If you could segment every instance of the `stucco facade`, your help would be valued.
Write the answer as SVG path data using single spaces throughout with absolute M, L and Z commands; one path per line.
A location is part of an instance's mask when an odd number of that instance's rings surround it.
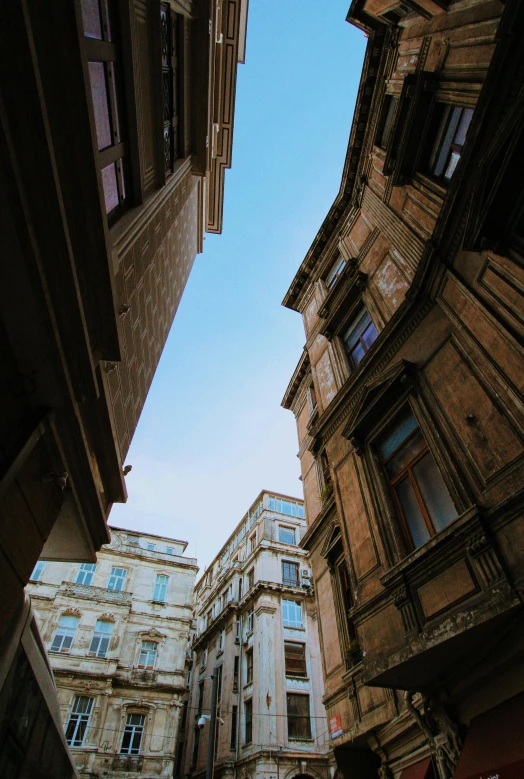
M 323 689 L 317 624 L 318 614 L 310 577 L 309 554 L 297 546 L 306 528 L 302 501 L 263 490 L 196 586 L 194 611 L 196 631 L 193 638 L 188 707 L 179 747 L 182 751 L 175 776 L 201 777 L 205 771 L 209 734 L 209 721 L 201 730 L 196 726 L 199 716 L 210 714 L 213 671 L 219 673 L 214 779 L 237 776 L 241 779 L 286 779 L 302 774 L 321 779 L 329 778 L 329 738 L 322 698 Z
M 150 777 L 170 777 L 173 773 L 176 737 L 185 690 L 184 667 L 192 620 L 192 595 L 197 568 L 196 560 L 184 557 L 186 542 L 112 528 L 110 543 L 99 552 L 96 564 L 39 562 L 28 587 L 37 621 L 55 678 L 62 721 L 73 760 L 81 777 L 105 777 L 115 779 L 139 772 Z
M 326 709 L 337 735 L 332 742 L 338 765 L 345 777 L 438 777 L 521 776 L 523 763 L 506 774 L 500 766 L 524 760 L 521 737 L 507 725 L 524 706 L 522 675 L 522 488 L 524 469 L 522 401 L 522 323 L 523 201 L 522 194 L 523 124 L 522 53 L 513 32 L 524 27 L 523 3 L 486 0 L 397 2 L 353 1 L 347 19 L 369 37 L 340 189 L 283 302 L 303 316 L 306 344 L 282 404 L 295 413 L 309 529 L 301 544 L 310 551 L 319 608 Z

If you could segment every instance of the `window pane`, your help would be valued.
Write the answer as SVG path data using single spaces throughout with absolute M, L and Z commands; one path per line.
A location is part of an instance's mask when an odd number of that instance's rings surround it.
M 295 545 L 295 532 L 293 529 L 280 527 L 279 530 L 279 542 L 291 545 Z
M 455 134 L 457 130 L 462 111 L 460 107 L 455 106 L 452 111 L 445 131 L 440 151 L 438 155 L 434 170 L 434 174 L 441 177 L 444 172 Z
M 307 675 L 306 670 L 305 645 L 289 642 L 285 642 L 284 646 L 285 656 L 285 664 L 286 676 L 297 676 L 304 677 Z
M 90 585 L 92 581 L 96 568 L 96 564 L 82 563 L 77 574 L 76 583 Z
M 360 341 L 353 349 L 351 352 L 351 357 L 355 365 L 357 367 L 365 355 L 365 351 Z
M 436 532 L 441 530 L 457 518 L 457 512 L 451 497 L 440 472 L 432 455 L 429 451 L 413 468 L 413 473 Z
M 111 128 L 105 66 L 103 62 L 89 62 L 88 64 L 95 121 L 97 134 L 98 148 L 100 150 L 112 145 Z
M 459 151 L 452 151 L 449 162 L 445 172 L 444 176 L 448 181 L 452 178 L 461 155 Z
M 362 309 L 352 323 L 342 338 L 346 343 L 349 349 L 357 342 L 363 332 L 371 322 L 371 318 L 366 309 Z
M 462 114 L 457 130 L 455 134 L 454 143 L 458 145 L 463 146 L 465 142 L 466 136 L 472 119 L 473 113 L 473 109 L 469 108 L 462 109 Z
M 75 629 L 77 627 L 79 619 L 78 617 L 71 615 L 62 615 L 59 622 L 60 627 L 67 627 Z
M 102 32 L 98 0 L 81 0 L 81 5 L 84 34 L 87 37 L 102 40 Z
M 119 205 L 119 200 L 115 164 L 112 163 L 101 170 L 105 202 L 106 214 L 108 214 L 112 211 Z
M 372 321 L 370 323 L 362 335 L 362 340 L 365 345 L 366 349 L 369 349 L 378 336 L 378 333 Z
M 418 426 L 417 420 L 409 407 L 405 407 L 401 414 L 396 418 L 395 422 L 383 436 L 378 445 L 379 452 L 383 459 L 387 459 Z
M 417 430 L 399 449 L 386 464 L 386 468 L 389 476 L 393 478 L 403 470 L 406 466 L 410 464 L 417 455 L 427 446 L 420 430 Z
M 426 524 L 421 510 L 408 476 L 397 485 L 395 489 L 415 547 L 417 548 L 424 544 L 431 537 Z
M 303 739 L 307 739 L 311 738 L 311 734 L 309 712 L 309 696 L 287 693 L 288 734 L 289 738 Z

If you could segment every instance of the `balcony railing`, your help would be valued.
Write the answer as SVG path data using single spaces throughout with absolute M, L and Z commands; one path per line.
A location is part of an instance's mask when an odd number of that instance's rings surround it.
M 111 764 L 112 770 L 119 771 L 135 772 L 138 773 L 142 771 L 143 765 L 143 757 L 141 756 L 120 755 L 114 757 Z
M 73 583 L 67 583 L 63 586 L 62 593 L 92 600 L 100 600 L 108 602 L 126 604 L 131 602 L 131 593 L 128 592 L 115 590 L 89 585 Z

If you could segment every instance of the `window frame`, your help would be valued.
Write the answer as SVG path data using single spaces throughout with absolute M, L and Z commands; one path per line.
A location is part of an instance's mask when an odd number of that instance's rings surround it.
M 69 654 L 73 644 L 79 622 L 79 616 L 72 614 L 61 614 L 49 651 L 64 654 Z M 74 627 L 59 624 L 62 620 L 68 618 L 77 620 Z M 64 643 L 69 638 L 71 639 L 68 646 L 64 648 Z M 60 636 L 60 640 L 55 649 L 55 643 Z
M 118 566 L 112 566 L 107 585 L 107 589 L 112 591 L 121 592 L 125 591 L 125 586 L 127 579 L 128 570 L 126 568 L 122 568 Z M 114 578 L 113 585 L 117 585 L 120 581 L 122 586 L 111 586 L 111 583 Z M 120 571 L 124 572 L 123 575 L 119 573 L 113 573 L 116 571 Z
M 298 587 L 300 584 L 300 564 L 295 561 L 281 560 L 282 577 L 282 581 L 283 585 L 294 587 Z M 288 576 L 286 574 L 286 570 L 288 569 L 296 573 L 296 577 Z
M 123 730 L 119 753 L 121 755 L 135 756 L 140 755 L 146 726 L 146 714 L 143 712 L 136 711 L 138 712 L 126 712 L 126 723 Z M 133 717 L 140 717 L 143 721 L 139 724 L 128 721 Z M 130 735 L 128 749 L 124 748 L 124 742 L 128 733 Z M 133 742 L 138 732 L 139 736 L 139 740 L 138 747 L 133 747 Z
M 311 718 L 311 709 L 310 694 L 286 691 L 286 714 L 288 729 L 288 740 L 299 741 L 308 741 L 312 740 Z M 297 714 L 289 714 L 289 704 L 290 698 L 303 699 L 307 700 L 307 715 Z M 291 726 L 294 720 L 307 720 L 307 732 L 304 736 L 293 734 L 291 732 Z
M 253 738 L 253 700 L 254 699 L 250 698 L 244 701 L 244 744 L 247 745 L 252 744 Z M 249 719 L 248 716 L 248 711 L 249 713 Z
M 160 642 L 142 638 L 137 660 L 137 667 L 139 670 L 150 671 L 154 671 L 158 662 L 159 648 L 159 643 Z M 151 664 L 146 661 L 150 659 L 150 655 L 153 655 L 153 663 Z M 150 644 L 155 646 L 145 647 L 146 644 Z M 144 654 L 144 662 L 140 662 Z
M 348 262 L 341 252 L 338 252 L 337 256 L 331 264 L 329 270 L 324 278 L 324 282 L 328 290 L 331 291 L 337 284 L 346 267 Z
M 45 561 L 39 560 L 36 563 L 30 576 L 30 582 L 37 582 L 41 581 L 42 574 L 45 569 Z
M 427 133 L 424 144 L 424 173 L 443 186 L 449 186 L 461 157 L 475 109 L 470 106 L 465 106 L 458 103 L 441 100 L 435 100 L 428 122 Z M 455 142 L 466 111 L 469 117 L 462 144 Z M 447 148 L 441 173 L 437 173 L 436 169 L 439 164 L 440 158 L 447 145 Z M 457 154 L 458 156 L 450 176 L 445 175 L 451 165 L 453 154 Z M 459 112 L 452 135 L 448 139 L 448 134 L 453 124 L 457 111 Z M 436 127 L 436 118 L 438 122 L 438 127 Z
M 246 663 L 245 669 L 246 669 L 245 681 L 245 685 L 249 685 L 253 682 L 254 674 L 254 666 L 253 647 L 249 647 L 251 648 L 246 649 L 245 655 Z
M 105 658 L 109 649 L 111 639 L 114 628 L 114 623 L 107 619 L 99 619 L 96 623 L 91 640 L 88 652 L 89 656 L 94 657 Z M 102 624 L 111 626 L 110 631 L 102 631 L 96 628 Z M 105 640 L 107 640 L 107 644 L 104 649 L 101 649 Z M 93 649 L 94 642 L 98 639 L 98 642 L 95 649 Z
M 361 300 L 359 305 L 356 309 L 349 325 L 342 330 L 340 337 L 347 357 L 351 372 L 357 370 L 373 347 L 378 338 L 379 333 L 372 316 L 367 306 Z M 351 335 L 355 333 L 366 316 L 370 319 L 364 329 L 358 336 L 356 342 L 349 346 L 348 341 Z M 364 334 L 371 328 L 375 331 L 375 336 L 369 346 L 363 339 Z M 359 344 L 364 352 L 361 358 L 357 362 L 353 354 Z
M 304 629 L 304 624 L 303 605 L 302 601 L 298 601 L 293 599 L 283 598 L 281 606 L 282 610 L 282 614 L 283 626 L 286 627 L 298 629 Z M 297 620 L 286 620 L 285 613 L 289 608 L 286 604 L 292 604 L 300 610 L 300 625 Z
M 91 583 L 96 572 L 97 567 L 96 563 L 81 563 L 77 572 L 75 580 L 75 584 L 82 584 L 86 586 L 91 586 Z M 90 579 L 87 581 L 85 580 Z
M 66 742 L 70 748 L 79 748 L 83 747 L 87 734 L 93 707 L 94 697 L 83 695 L 75 695 L 73 701 L 64 734 Z M 79 702 L 84 700 L 90 702 L 87 712 L 80 712 L 74 710 Z M 83 727 L 80 742 L 76 744 L 78 732 Z M 72 733 L 68 735 L 72 724 L 73 726 Z
M 156 574 L 155 582 L 152 600 L 157 603 L 166 603 L 167 599 L 167 592 L 169 584 L 169 579 L 170 577 L 165 574 Z
M 293 678 L 308 679 L 306 650 L 306 645 L 304 642 L 300 642 L 288 640 L 284 640 L 284 669 L 286 678 Z M 288 668 L 288 657 L 291 662 L 293 660 L 292 653 L 286 652 L 286 647 L 301 647 L 301 652 L 300 661 L 303 661 L 303 671 L 295 672 Z
M 286 544 L 292 546 L 297 546 L 296 541 L 296 528 L 282 525 L 278 525 L 279 543 Z M 292 536 L 293 541 L 287 541 L 282 538 L 282 533 L 286 533 Z

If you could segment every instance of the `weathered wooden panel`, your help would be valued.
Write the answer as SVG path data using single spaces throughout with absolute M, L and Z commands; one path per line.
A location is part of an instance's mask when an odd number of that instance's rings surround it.
M 425 615 L 428 618 L 447 608 L 467 595 L 475 591 L 476 587 L 465 561 L 460 560 L 430 581 L 418 588 L 417 593 Z

